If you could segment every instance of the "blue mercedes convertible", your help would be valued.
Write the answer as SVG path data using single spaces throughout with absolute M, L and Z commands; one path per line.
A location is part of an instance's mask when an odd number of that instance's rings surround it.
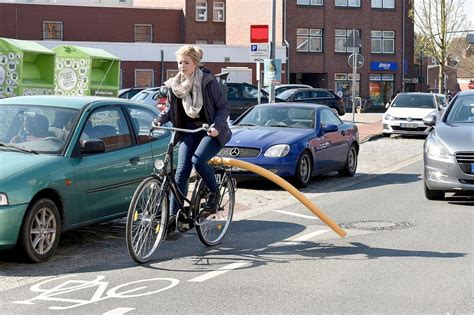
M 282 177 L 290 179 L 299 187 L 307 186 L 313 176 L 338 171 L 341 176 L 353 176 L 356 172 L 359 147 L 357 126 L 349 122 L 344 122 L 332 112 L 330 108 L 324 105 L 296 103 L 260 104 L 249 110 L 232 123 L 233 137 L 220 153 L 221 156 L 238 159 L 258 165 Z M 254 176 L 249 172 L 239 168 L 235 175 L 243 177 Z

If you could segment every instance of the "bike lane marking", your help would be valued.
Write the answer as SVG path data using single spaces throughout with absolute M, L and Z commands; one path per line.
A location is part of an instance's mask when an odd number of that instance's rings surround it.
M 194 278 L 191 279 L 187 281 L 189 282 L 203 282 L 210 279 L 226 273 L 232 270 L 234 270 L 251 264 L 251 262 L 235 262 L 228 265 L 222 267 L 214 271 L 209 272 Z
M 136 308 L 132 308 L 121 307 L 114 309 L 107 312 L 103 313 L 103 315 L 121 315 L 129 312 L 135 309 Z
M 292 212 L 281 210 L 276 210 L 275 212 L 292 216 L 299 217 L 312 220 L 320 220 L 319 218 L 313 215 L 313 216 L 306 215 Z

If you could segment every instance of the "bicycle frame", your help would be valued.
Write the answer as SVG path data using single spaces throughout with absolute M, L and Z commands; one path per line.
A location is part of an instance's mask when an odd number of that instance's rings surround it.
M 153 175 L 158 177 L 163 176 L 162 189 L 164 191 L 166 191 L 166 185 L 169 185 L 171 192 L 174 196 L 178 204 L 179 208 L 178 213 L 181 211 L 185 211 L 187 219 L 190 219 L 190 213 L 189 212 L 194 200 L 194 193 L 190 200 L 183 193 L 178 187 L 174 177 L 175 173 L 173 169 L 173 150 L 175 146 L 176 132 L 180 131 L 190 133 L 196 133 L 202 131 L 206 131 L 210 129 L 210 127 L 204 124 L 202 127 L 195 129 L 184 129 L 164 126 L 154 127 L 150 129 L 150 135 L 154 129 L 158 129 L 171 130 L 172 133 L 170 141 L 168 145 L 166 154 L 163 162 L 163 166 L 159 169 L 154 167 Z M 187 202 L 189 206 L 187 212 L 185 206 Z M 157 172 L 156 170 L 161 170 L 161 172 Z M 195 218 L 193 216 L 191 219 Z

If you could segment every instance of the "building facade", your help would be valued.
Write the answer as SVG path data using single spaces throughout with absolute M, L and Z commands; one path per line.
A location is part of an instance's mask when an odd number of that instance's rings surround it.
M 413 91 L 420 75 L 414 68 L 414 23 L 408 16 L 411 0 L 275 0 L 275 14 L 272 15 L 272 0 L 142 0 L 126 1 L 125 7 L 108 7 L 115 1 L 77 0 L 69 3 L 81 3 L 81 7 L 54 5 L 16 4 L 0 4 L 0 36 L 22 39 L 97 42 L 132 42 L 135 49 L 143 49 L 150 43 L 157 45 L 172 43 L 190 43 L 202 45 L 207 56 L 214 56 L 206 61 L 208 66 L 219 70 L 238 67 L 250 70 L 252 74 L 252 83 L 256 83 L 255 64 L 249 57 L 250 35 L 250 25 L 266 24 L 270 26 L 275 25 L 275 43 L 278 59 L 282 59 L 282 83 L 305 83 L 317 87 L 329 88 L 348 99 L 352 92 L 352 70 L 347 61 L 353 49 L 346 43 L 355 29 L 357 49 L 360 56 L 356 76 L 356 94 L 371 100 L 375 106 L 382 106 L 399 90 Z M 125 75 L 124 86 L 138 82 L 127 75 L 134 67 L 155 65 L 155 77 L 152 84 L 163 83 L 156 76 L 162 72 L 173 74 L 169 69 L 163 70 L 168 61 L 166 46 L 163 59 L 130 60 L 125 56 L 123 70 Z M 55 4 L 61 0 L 42 1 Z

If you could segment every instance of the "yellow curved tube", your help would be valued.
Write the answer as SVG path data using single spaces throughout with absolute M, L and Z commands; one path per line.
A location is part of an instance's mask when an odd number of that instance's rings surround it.
M 269 171 L 261 167 L 254 164 L 239 160 L 229 158 L 215 157 L 209 161 L 210 164 L 219 165 L 233 166 L 249 170 L 268 179 L 277 184 L 291 194 L 298 200 L 302 203 L 314 214 L 318 217 L 328 226 L 341 237 L 345 237 L 346 233 L 340 226 L 325 214 L 314 204 L 306 197 L 300 192 L 292 185 L 280 177 Z

